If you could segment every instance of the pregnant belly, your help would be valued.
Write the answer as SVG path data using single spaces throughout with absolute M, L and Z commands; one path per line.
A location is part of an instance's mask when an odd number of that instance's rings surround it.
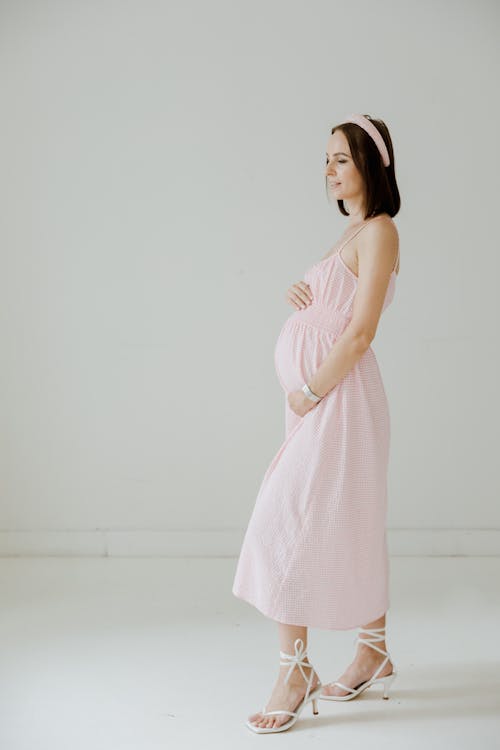
M 302 323 L 293 316 L 286 320 L 281 330 L 276 343 L 274 353 L 274 359 L 277 376 L 282 387 L 286 393 L 301 389 L 304 383 L 309 381 L 330 351 L 336 339 L 333 333 Z

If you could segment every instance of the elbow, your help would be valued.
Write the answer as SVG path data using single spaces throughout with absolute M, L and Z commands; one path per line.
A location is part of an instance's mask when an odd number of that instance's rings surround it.
M 370 346 L 375 336 L 370 332 L 366 330 L 360 330 L 353 333 L 353 337 L 355 349 L 362 355 Z

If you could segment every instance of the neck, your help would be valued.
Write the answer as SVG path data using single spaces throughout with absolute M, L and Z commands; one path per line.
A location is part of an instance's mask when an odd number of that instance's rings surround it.
M 350 200 L 347 205 L 345 200 L 344 202 L 344 206 L 349 212 L 349 220 L 348 225 L 351 226 L 364 222 L 365 207 L 363 202 L 360 198 L 355 200 Z

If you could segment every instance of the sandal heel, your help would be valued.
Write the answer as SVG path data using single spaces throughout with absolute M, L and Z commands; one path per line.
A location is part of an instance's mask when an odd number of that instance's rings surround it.
M 383 699 L 388 699 L 389 697 L 389 689 L 397 674 L 397 672 L 394 672 L 389 675 L 383 678 L 382 677 L 383 685 Z

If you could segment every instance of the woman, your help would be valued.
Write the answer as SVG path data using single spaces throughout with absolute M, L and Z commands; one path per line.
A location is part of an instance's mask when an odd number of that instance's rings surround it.
M 311 701 L 315 715 L 319 700 L 350 700 L 376 681 L 384 681 L 384 698 L 396 673 L 384 643 L 385 615 L 389 606 L 388 588 L 389 570 L 386 539 L 387 477 L 391 418 L 382 379 L 372 345 L 381 314 L 393 300 L 399 264 L 399 236 L 392 218 L 399 212 L 400 198 L 395 176 L 392 142 L 385 122 L 354 113 L 332 129 L 327 145 L 326 173 L 327 189 L 336 199 L 341 213 L 350 218 L 344 234 L 328 254 L 307 270 L 303 279 L 287 291 L 287 299 L 296 309 L 281 328 L 275 350 L 276 373 L 285 393 L 286 436 L 264 476 L 240 553 L 232 591 L 278 623 L 281 668 L 268 704 L 245 723 L 255 732 L 282 732 L 294 724 L 305 705 Z M 360 628 L 356 656 L 338 682 L 322 685 L 307 657 L 307 627 L 330 629 Z

